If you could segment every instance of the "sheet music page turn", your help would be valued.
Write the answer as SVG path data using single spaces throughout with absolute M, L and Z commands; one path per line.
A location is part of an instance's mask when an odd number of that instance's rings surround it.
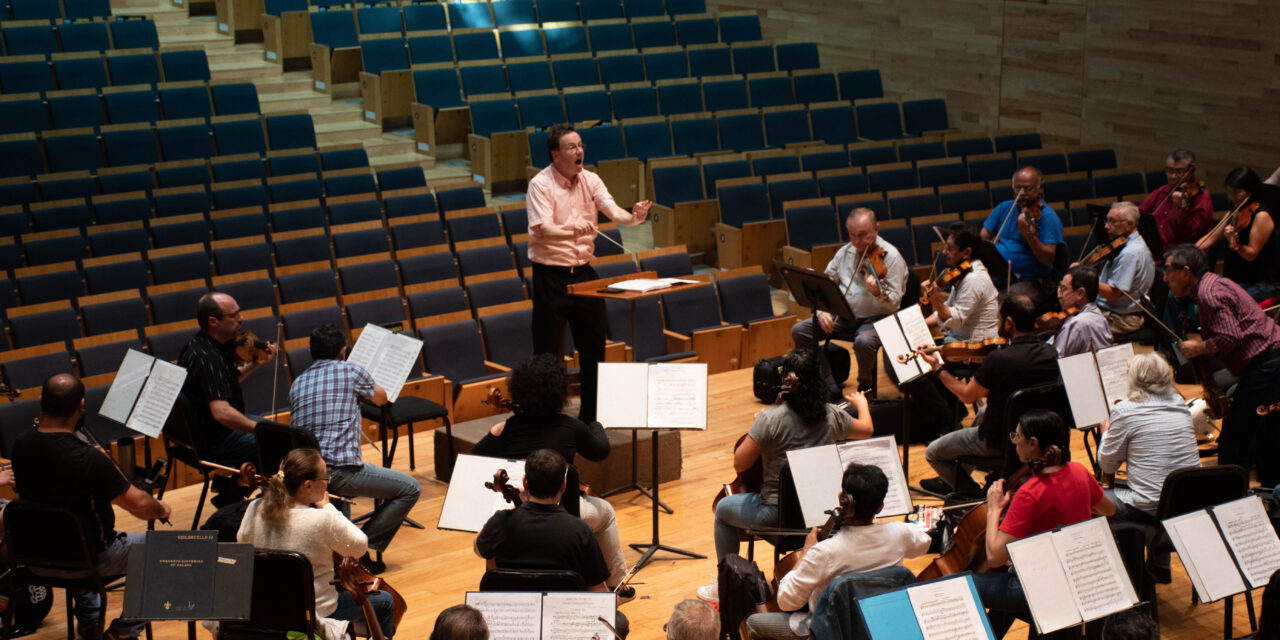
M 100 415 L 121 424 L 126 424 L 138 397 L 156 359 L 151 356 L 130 348 L 126 353 L 99 411 Z
M 1132 343 L 1126 343 L 1100 350 L 1095 353 L 1097 368 L 1106 400 L 1108 410 L 1117 402 L 1126 398 L 1128 391 L 1128 381 L 1127 377 L 1128 365 L 1134 355 Z

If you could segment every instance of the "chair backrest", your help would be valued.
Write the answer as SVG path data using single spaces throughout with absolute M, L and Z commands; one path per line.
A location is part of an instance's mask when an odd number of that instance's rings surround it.
M 483 576 L 480 583 L 480 591 L 586 591 L 585 582 L 581 575 L 571 570 L 505 569 L 489 569 Z
M 281 636 L 284 632 L 301 631 L 309 638 L 315 634 L 315 599 L 311 564 L 305 556 L 295 552 L 272 550 L 255 550 L 250 619 L 244 622 L 227 622 L 223 624 L 223 638 L 244 637 L 241 632 L 254 631 L 278 632 Z
M 19 401 L 0 404 L 0 454 L 7 458 L 12 458 L 13 445 L 20 436 L 34 429 L 34 420 L 41 414 L 38 400 L 33 398 Z
M 6 506 L 4 522 L 7 542 L 12 562 L 32 567 L 89 571 L 91 575 L 96 576 L 95 555 L 90 546 L 90 529 L 77 512 L 68 508 L 37 503 L 27 500 L 17 500 Z
M 315 436 L 309 429 L 281 424 L 268 420 L 262 420 L 254 427 L 254 432 L 258 455 L 257 475 L 269 476 L 276 473 L 288 452 L 296 448 L 320 448 Z
M 1162 520 L 1243 497 L 1248 493 L 1249 475 L 1247 470 L 1237 465 L 1222 465 L 1211 467 L 1179 469 L 1170 473 L 1165 479 L 1155 518 Z

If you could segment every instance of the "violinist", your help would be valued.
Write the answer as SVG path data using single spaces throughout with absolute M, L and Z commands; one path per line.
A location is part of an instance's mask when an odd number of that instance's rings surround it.
M 1276 224 L 1271 212 L 1273 206 L 1269 199 L 1260 197 L 1269 187 L 1262 185 L 1257 175 L 1250 168 L 1240 167 L 1230 171 L 1225 181 L 1226 192 L 1235 213 L 1196 242 L 1196 246 L 1207 252 L 1222 239 L 1226 238 L 1227 250 L 1224 256 L 1223 276 L 1237 283 L 1256 301 L 1260 302 L 1274 296 L 1275 284 L 1280 277 L 1280 255 L 1275 238 Z
M 1229 279 L 1211 272 L 1208 258 L 1203 251 L 1192 245 L 1185 244 L 1176 246 L 1165 255 L 1165 278 L 1172 296 L 1188 297 L 1197 305 L 1202 338 L 1185 340 L 1178 345 L 1188 359 L 1210 353 L 1223 363 L 1231 374 L 1238 377 L 1228 413 L 1223 420 L 1218 441 L 1218 464 L 1238 464 L 1247 468 L 1256 460 L 1258 469 L 1257 480 L 1267 487 L 1280 483 L 1280 413 L 1259 416 L 1255 407 L 1280 402 L 1280 387 L 1275 381 L 1280 378 L 1280 326 L 1266 316 L 1245 290 Z
M 955 492 L 967 497 L 981 497 L 981 489 L 956 460 L 962 456 L 999 457 L 1004 449 L 1004 439 L 1008 437 L 1005 412 L 1005 404 L 1012 393 L 1024 388 L 1058 379 L 1057 352 L 1034 335 L 1035 307 L 1029 296 L 1010 294 L 1000 306 L 1000 336 L 1009 339 L 1010 344 L 985 356 L 972 378 L 961 380 L 945 369 L 942 357 L 936 353 L 925 353 L 920 356 L 938 375 L 945 387 L 963 403 L 970 404 L 979 399 L 987 399 L 985 413 L 969 428 L 962 428 L 935 439 L 926 449 L 926 459 L 939 476 L 921 481 L 921 488 L 940 494 Z M 1002 476 L 1007 477 L 1013 470 L 1008 462 Z
M 944 338 L 947 342 L 956 341 L 981 340 L 998 336 L 998 293 L 986 268 L 976 254 L 982 242 L 975 232 L 961 222 L 951 226 L 948 232 L 944 253 L 947 265 L 951 270 L 968 261 L 971 270 L 955 284 L 944 302 L 941 290 L 928 281 L 922 282 L 922 290 L 927 292 L 935 312 L 925 319 L 928 326 L 936 326 L 946 332 Z
M 71 374 L 59 374 L 49 378 L 42 387 L 39 403 L 41 412 L 35 430 L 26 425 L 26 430 L 16 441 L 10 454 L 17 483 L 15 487 L 22 501 L 69 508 L 77 512 L 87 529 L 88 537 L 86 541 L 95 554 L 97 572 L 101 575 L 120 575 L 126 572 L 130 546 L 145 542 L 145 532 L 118 532 L 115 528 L 115 505 L 142 520 L 168 519 L 171 509 L 168 505 L 131 484 L 107 456 L 76 436 L 76 432 L 84 417 L 84 385 Z M 76 625 L 81 637 L 95 637 L 106 608 L 95 588 L 68 589 L 75 606 Z M 117 618 L 110 623 L 105 637 L 118 639 L 139 637 L 145 625 L 140 621 L 127 623 Z M 88 578 L 84 572 L 33 569 L 37 575 L 66 578 Z
M 514 416 L 497 424 L 476 445 L 471 454 L 509 459 L 523 459 L 536 449 L 549 448 L 560 454 L 569 464 L 573 464 L 577 455 L 592 461 L 604 461 L 612 448 L 600 422 L 585 423 L 564 413 L 568 390 L 567 373 L 559 358 L 550 354 L 537 354 L 518 363 L 509 374 L 508 385 Z M 612 588 L 621 584 L 627 572 L 614 509 L 607 500 L 581 493 L 577 487 L 566 489 L 579 495 L 579 517 L 589 525 L 604 556 L 610 573 L 605 583 Z M 618 591 L 624 600 L 634 596 L 634 588 L 628 585 Z
M 236 537 L 238 542 L 252 544 L 256 547 L 294 551 L 303 554 L 312 564 L 315 611 L 321 618 L 367 624 L 362 609 L 349 591 L 337 592 L 334 586 L 334 556 L 355 557 L 368 550 L 366 535 L 330 504 L 326 497 L 329 479 L 324 459 L 316 449 L 300 448 L 289 451 L 281 463 L 279 473 L 270 479 L 262 499 L 252 501 L 245 513 Z M 384 637 L 390 639 L 394 633 L 394 603 L 391 595 L 383 590 L 367 594 Z
M 816 342 L 829 336 L 853 341 L 857 364 L 858 390 L 875 392 L 875 359 L 882 342 L 872 326 L 874 322 L 898 310 L 905 291 L 908 272 L 907 264 L 894 246 L 877 235 L 879 226 L 873 211 L 866 208 L 856 208 L 851 211 L 846 220 L 850 243 L 838 250 L 825 269 L 825 273 L 836 281 L 856 318 L 853 323 L 819 311 L 816 328 L 811 317 L 793 326 L 791 331 L 795 347 L 815 352 Z M 833 378 L 826 358 L 819 358 L 819 366 L 830 399 L 841 397 L 840 387 Z M 877 246 L 883 253 L 884 274 L 871 273 L 871 263 L 865 258 Z
M 314 328 L 310 337 L 310 352 L 314 363 L 295 378 L 289 394 L 292 425 L 314 432 L 328 469 L 329 491 L 341 497 L 373 497 L 378 503 L 363 529 L 370 549 L 382 555 L 419 499 L 420 485 L 416 479 L 403 472 L 364 462 L 361 453 L 361 415 L 358 403 L 362 399 L 378 405 L 387 403 L 387 394 L 364 368 L 345 360 L 348 351 L 344 331 L 330 323 Z M 386 567 L 382 560 L 365 554 L 358 559 L 363 570 L 375 575 L 382 573 Z M 340 510 L 349 517 L 350 504 L 343 502 Z
M 1078 265 L 1070 268 L 1062 278 L 1057 289 L 1058 298 L 1063 310 L 1076 309 L 1076 313 L 1069 315 L 1049 341 L 1061 357 L 1089 352 L 1108 347 L 1112 342 L 1112 333 L 1109 324 L 1094 301 L 1098 296 L 1099 285 L 1097 271 L 1091 267 Z
M 193 427 L 194 443 L 203 460 L 237 468 L 245 461 L 257 462 L 257 451 L 253 433 L 256 422 L 244 414 L 245 406 L 240 382 L 277 353 L 273 342 L 266 345 L 267 360 L 238 365 L 232 353 L 232 343 L 241 327 L 241 309 L 233 297 L 225 293 L 209 292 L 198 300 L 196 316 L 200 329 L 184 346 L 176 363 L 188 371 L 182 391 L 197 418 Z M 212 487 L 216 494 L 212 500 L 216 508 L 242 500 L 253 489 L 238 486 L 232 478 L 214 476 Z
M 758 413 L 751 428 L 734 453 L 734 469 L 740 473 L 752 467 L 759 459 L 762 463 L 763 483 L 759 493 L 737 493 L 723 498 L 716 504 L 714 527 L 715 556 L 717 560 L 740 549 L 739 528 L 775 527 L 778 520 L 779 475 L 789 450 L 825 445 L 849 438 L 866 438 L 874 435 L 867 401 L 862 393 L 855 393 L 845 396 L 859 416 L 854 420 L 849 413 L 825 401 L 826 396 L 814 355 L 810 351 L 795 349 L 784 355 L 781 372 L 784 379 L 792 372 L 798 381 L 782 403 Z M 698 589 L 697 596 L 704 601 L 719 602 L 718 585 L 714 582 Z
M 987 560 L 991 567 L 1002 567 L 1009 564 L 1008 543 L 1086 520 L 1094 514 L 1107 516 L 1115 513 L 1115 506 L 1102 490 L 1092 473 L 1081 464 L 1070 461 L 1070 439 L 1068 427 L 1057 413 L 1043 409 L 1035 409 L 1024 414 L 1009 437 L 1016 451 L 1018 460 L 1029 467 L 1031 475 L 1016 491 L 1005 491 L 1005 480 L 994 481 L 987 491 L 987 530 L 985 540 Z M 974 582 L 997 638 L 1003 637 L 1015 617 L 1029 618 L 1029 610 L 1021 584 L 1012 568 L 1004 572 L 986 572 L 973 574 Z
M 1164 171 L 1167 184 L 1155 189 L 1139 206 L 1140 210 L 1154 216 L 1164 246 L 1168 247 L 1187 242 L 1193 242 L 1208 232 L 1213 223 L 1213 207 L 1211 195 L 1196 176 L 1195 154 L 1189 150 L 1180 148 L 1173 151 L 1166 157 Z
M 784 576 L 778 585 L 777 600 L 781 612 L 756 613 L 747 618 L 747 628 L 751 639 L 790 640 L 806 637 L 794 632 L 793 611 L 799 611 L 807 605 L 809 610 L 799 627 L 807 631 L 812 614 L 823 591 L 832 580 L 847 573 L 872 571 L 902 565 L 904 558 L 914 558 L 926 553 L 931 543 L 931 537 L 919 527 L 905 522 L 895 521 L 875 524 L 875 517 L 882 507 L 888 488 L 888 481 L 881 468 L 851 462 L 843 473 L 838 501 L 840 529 L 825 540 L 817 540 L 818 529 L 814 528 L 806 539 L 796 568 Z
M 998 251 L 1009 262 L 1013 275 L 1022 280 L 1043 280 L 1051 275 L 1058 246 L 1064 243 L 1061 222 L 1053 209 L 1042 200 L 1043 188 L 1043 176 L 1037 168 L 1027 165 L 1014 174 L 1012 184 L 1015 198 L 1001 203 L 994 208 L 984 223 L 981 233 L 982 239 L 994 242 Z M 1052 284 L 1041 287 L 1047 290 Z
M 1137 230 L 1140 213 L 1138 207 L 1128 201 L 1113 204 L 1107 215 L 1105 225 L 1106 231 L 1110 239 L 1127 238 L 1118 252 L 1104 263 L 1099 274 L 1097 305 L 1114 334 L 1130 333 L 1139 329 L 1143 325 L 1145 314 L 1125 293 L 1135 299 L 1140 299 L 1148 293 L 1154 281 L 1155 271 L 1152 255 L 1147 245 Z

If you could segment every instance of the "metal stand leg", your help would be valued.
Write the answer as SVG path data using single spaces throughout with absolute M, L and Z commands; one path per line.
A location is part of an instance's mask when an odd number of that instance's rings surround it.
M 654 489 L 651 491 L 638 483 L 638 438 L 637 431 L 632 430 L 632 438 L 631 466 L 632 470 L 631 480 L 629 484 L 616 488 L 604 493 L 602 497 L 606 498 L 626 492 L 635 490 L 655 502 L 655 508 L 660 508 L 670 514 L 674 513 L 672 508 L 658 499 L 656 486 L 658 478 L 656 468 L 653 477 Z M 653 435 L 655 455 L 657 449 L 656 430 Z
M 652 539 L 650 543 L 633 543 L 628 545 L 638 551 L 642 551 L 642 555 L 635 565 L 635 571 L 638 571 L 651 561 L 655 553 L 660 550 L 679 555 L 685 557 L 675 559 L 705 559 L 706 556 L 659 543 L 659 515 L 658 510 L 661 503 L 658 499 L 658 474 L 659 470 L 658 461 L 659 448 L 658 443 L 658 430 L 651 430 L 652 454 L 653 499 L 652 516 Z

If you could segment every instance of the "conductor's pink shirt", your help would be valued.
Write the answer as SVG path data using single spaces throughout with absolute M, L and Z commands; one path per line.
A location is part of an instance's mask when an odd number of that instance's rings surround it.
M 592 172 L 584 170 L 571 182 L 549 165 L 529 181 L 526 204 L 529 229 L 528 257 L 532 262 L 555 266 L 580 266 L 594 258 L 594 243 L 598 212 L 615 201 L 600 177 Z M 540 225 L 547 224 L 559 227 L 570 226 L 575 216 L 588 221 L 593 229 L 592 233 L 565 237 L 548 237 L 541 234 Z

